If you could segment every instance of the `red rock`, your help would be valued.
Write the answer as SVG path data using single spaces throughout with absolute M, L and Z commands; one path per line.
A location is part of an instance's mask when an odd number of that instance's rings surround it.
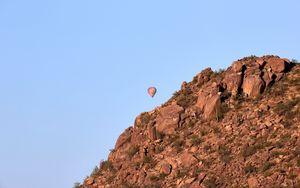
M 210 98 L 205 102 L 207 102 L 204 109 L 204 117 L 207 119 L 214 118 L 216 117 L 217 111 L 221 104 L 220 96 L 218 94 L 216 95 L 215 95 Z
M 151 140 L 156 140 L 157 139 L 157 135 L 156 128 L 154 125 L 148 125 L 148 135 Z
M 203 172 L 198 175 L 199 183 L 201 184 L 204 180 L 206 176 L 206 173 Z
M 237 61 L 233 62 L 232 66 L 231 64 L 232 71 L 236 73 L 241 72 L 244 66 L 244 63 L 241 61 Z
M 95 177 L 88 177 L 85 181 L 86 184 L 88 185 L 92 185 L 93 184 L 95 179 L 93 178 Z
M 156 130 L 161 133 L 167 134 L 171 134 L 174 133 L 176 128 L 178 128 L 178 125 L 180 117 L 180 113 L 183 112 L 184 109 L 178 105 L 174 104 L 169 106 L 168 106 L 161 109 L 159 115 L 158 113 L 158 117 L 156 119 Z
M 129 142 L 131 138 L 132 131 L 132 127 L 127 128 L 122 134 L 121 134 L 117 140 L 116 145 L 115 143 L 115 148 L 117 149 L 121 147 L 121 146 L 127 142 Z
M 257 75 L 251 75 L 253 76 L 249 76 L 244 79 L 243 88 L 243 92 L 250 97 L 256 97 L 261 94 L 265 86 L 265 84 L 261 78 Z
M 172 166 L 169 164 L 165 163 L 161 165 L 161 173 L 168 175 L 172 172 Z
M 198 162 L 198 161 L 192 154 L 188 152 L 184 152 L 181 157 L 180 159 L 181 159 L 182 166 L 185 167 L 190 167 Z
M 289 62 L 288 62 L 284 59 L 283 59 L 276 57 L 272 57 L 266 60 L 267 62 L 266 67 L 270 67 L 274 73 L 280 73 L 284 72 L 287 68 L 289 64 Z
M 224 79 L 223 82 L 226 86 L 228 91 L 230 91 L 233 95 L 237 95 L 238 93 L 239 88 L 241 87 L 242 81 L 242 74 L 240 73 L 232 73 L 230 74 L 226 74 Z
M 247 180 L 249 188 L 259 188 L 260 186 L 258 181 L 256 177 L 249 177 L 251 178 L 247 178 L 249 179 Z

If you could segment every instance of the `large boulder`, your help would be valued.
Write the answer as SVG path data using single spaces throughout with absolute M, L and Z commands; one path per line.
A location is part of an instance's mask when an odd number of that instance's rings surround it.
M 164 107 L 161 109 L 156 119 L 156 123 L 155 126 L 157 131 L 164 134 L 169 134 L 167 135 L 173 134 L 178 126 L 180 118 L 180 112 L 181 114 L 184 110 L 183 108 L 176 104 L 171 104 L 171 105 Z
M 209 81 L 211 76 L 213 73 L 212 69 L 210 68 L 206 68 L 194 77 L 193 82 L 196 82 L 198 86 L 200 86 L 204 84 Z
M 131 138 L 132 131 L 133 133 L 132 127 L 127 128 L 122 134 L 121 134 L 117 140 L 116 144 L 115 145 L 115 149 L 117 149 L 123 146 L 125 143 L 130 142 Z
M 186 151 L 186 152 L 183 153 L 180 159 L 180 162 L 183 167 L 189 168 L 193 166 L 194 164 L 198 163 L 198 161 L 194 156 L 193 154 Z
M 252 76 L 245 77 L 244 80 L 243 87 L 243 91 L 248 97 L 252 97 L 253 98 L 259 96 L 263 91 L 265 87 L 265 83 L 264 82 L 260 77 L 261 76 L 255 75 L 250 75 Z
M 258 181 L 256 177 L 250 177 L 250 179 L 249 177 L 247 181 L 249 188 L 259 188 L 260 186 Z
M 217 111 L 219 108 L 221 104 L 221 102 L 220 95 L 216 94 L 215 95 L 209 98 L 208 99 L 204 109 L 204 113 L 203 114 L 205 119 L 215 118 L 217 113 Z
M 156 140 L 157 139 L 157 135 L 156 128 L 154 125 L 155 124 L 149 124 L 147 128 L 148 133 L 148 137 L 152 140 Z
M 270 58 L 269 58 L 265 61 L 267 62 L 265 67 L 267 68 L 271 68 L 272 72 L 277 73 L 281 73 L 287 70 L 287 69 L 289 65 L 289 61 L 287 59 L 283 59 L 278 57 L 272 57 Z
M 233 64 L 231 66 L 231 70 L 235 73 L 242 72 L 242 71 L 244 67 L 244 63 L 241 61 L 237 61 L 233 62 Z
M 216 111 L 220 106 L 221 102 L 219 93 L 220 87 L 218 84 L 214 83 L 213 83 L 211 87 L 206 87 L 198 92 L 198 97 L 197 102 L 195 105 L 196 109 L 201 112 L 202 112 L 204 118 L 206 119 L 210 119 L 214 117 L 216 117 Z
M 230 91 L 235 97 L 238 93 L 238 91 L 241 86 L 242 82 L 242 72 L 237 72 L 239 73 L 232 72 L 234 73 L 229 73 L 225 75 L 223 82 L 225 85 L 228 91 Z

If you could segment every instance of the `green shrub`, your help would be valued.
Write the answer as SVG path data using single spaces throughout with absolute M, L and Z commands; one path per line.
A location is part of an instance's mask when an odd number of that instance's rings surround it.
M 163 150 L 164 152 L 164 146 L 160 145 L 157 145 L 155 148 L 155 153 L 157 154 L 162 152 Z
M 73 188 L 82 188 L 82 185 L 78 182 L 74 183 L 74 184 Z
M 191 142 L 194 146 L 199 145 L 202 141 L 202 140 L 199 136 L 195 135 L 192 135 L 191 138 Z
M 274 111 L 279 115 L 286 115 L 289 117 L 285 117 L 289 119 L 290 119 L 294 117 L 295 113 L 294 115 L 291 111 L 295 105 L 296 106 L 300 101 L 300 99 L 298 98 L 294 98 L 296 99 L 293 99 L 284 103 L 285 102 L 279 102 L 275 108 Z
M 188 170 L 186 169 L 179 169 L 181 170 L 177 170 L 176 174 L 176 178 L 182 178 L 188 175 Z
M 230 157 L 231 153 L 231 150 L 225 145 L 220 145 L 218 149 L 218 153 L 220 156 L 220 160 L 224 162 L 225 163 L 229 163 L 231 160 L 231 155 Z
M 177 97 L 177 104 L 182 107 L 185 108 L 186 108 L 192 105 L 196 102 L 197 97 L 193 95 L 193 91 L 192 93 L 191 89 L 187 88 L 187 89 L 181 91 L 179 95 Z
M 179 139 L 175 140 L 175 142 L 173 144 L 173 145 L 175 148 L 177 152 L 178 153 L 182 151 L 183 149 L 183 147 L 185 143 L 185 141 L 181 139 Z
M 257 152 L 257 148 L 254 146 L 249 146 L 244 148 L 243 148 L 241 152 L 241 155 L 246 158 L 247 157 L 248 157 L 256 153 Z
M 141 123 L 142 125 L 146 125 L 150 122 L 151 118 L 151 116 L 147 113 L 143 113 L 141 117 Z
M 109 184 L 113 182 L 113 181 L 116 177 L 116 175 L 110 175 L 112 176 L 108 176 L 106 179 L 106 182 Z
M 139 145 L 134 145 L 132 146 L 131 146 L 127 152 L 128 155 L 131 159 L 137 152 L 138 154 L 139 149 Z
M 244 171 L 246 174 L 250 173 L 248 174 L 252 173 L 255 173 L 257 170 L 257 168 L 251 164 L 247 164 L 244 169 Z
M 216 188 L 217 186 L 216 178 L 212 177 L 209 178 L 203 182 L 204 186 L 207 188 Z
M 270 156 L 273 157 L 278 157 L 280 155 L 287 155 L 288 153 L 287 152 L 279 151 L 275 151 L 271 152 Z
M 95 166 L 91 174 L 89 175 L 92 176 L 96 176 L 100 175 L 100 168 L 99 170 L 98 166 Z
M 100 170 L 108 171 L 106 170 L 110 171 L 113 171 L 114 170 L 113 166 L 111 162 L 107 160 L 108 161 L 102 161 L 100 164 Z
M 216 114 L 216 120 L 219 121 L 223 119 L 225 114 L 229 111 L 229 108 L 227 104 L 226 103 L 222 103 L 218 109 L 217 107 Z
M 144 164 L 148 164 L 150 168 L 152 168 L 156 165 L 156 161 L 150 156 L 144 156 L 142 160 L 143 165 Z
M 276 164 L 268 161 L 264 163 L 262 167 L 262 171 L 264 172 L 268 170 L 273 166 Z

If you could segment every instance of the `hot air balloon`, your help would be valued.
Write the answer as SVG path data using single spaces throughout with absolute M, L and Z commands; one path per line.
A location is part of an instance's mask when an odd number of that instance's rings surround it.
M 148 89 L 148 93 L 151 97 L 155 97 L 154 96 L 156 93 L 157 89 L 154 87 L 149 87 Z

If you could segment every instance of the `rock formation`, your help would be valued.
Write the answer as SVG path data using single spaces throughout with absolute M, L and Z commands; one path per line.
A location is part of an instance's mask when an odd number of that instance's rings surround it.
M 102 161 L 98 169 L 85 179 L 82 185 L 76 186 L 84 188 L 168 187 L 248 187 L 252 188 L 267 187 L 300 187 L 300 65 L 287 59 L 276 56 L 267 56 L 259 57 L 251 56 L 236 61 L 226 70 L 214 73 L 209 67 L 195 76 L 191 82 L 183 82 L 181 89 L 169 101 L 150 112 L 144 112 L 136 118 L 134 127 L 130 127 L 123 132 L 118 139 L 114 148 L 106 161 Z

